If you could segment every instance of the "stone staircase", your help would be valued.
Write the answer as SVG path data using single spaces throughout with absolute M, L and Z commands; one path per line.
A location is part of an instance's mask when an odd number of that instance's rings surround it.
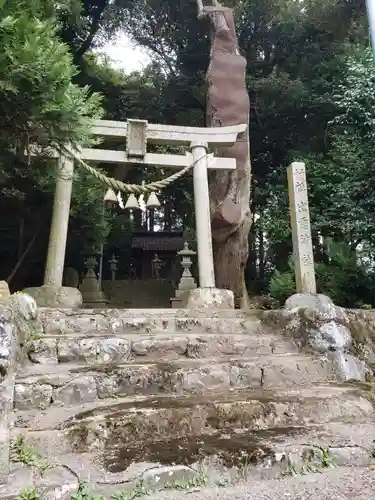
M 232 482 L 243 476 L 270 478 L 279 474 L 318 470 L 332 464 L 366 466 L 373 462 L 375 432 L 373 403 L 369 393 L 359 384 L 342 384 L 328 357 L 302 353 L 294 342 L 281 334 L 276 327 L 267 326 L 255 315 L 248 315 L 240 311 L 221 311 L 208 315 L 179 310 L 71 310 L 45 309 L 40 311 L 43 331 L 29 341 L 28 358 L 18 372 L 14 388 L 13 462 L 11 476 L 1 496 L 3 500 L 17 500 L 20 488 L 31 487 L 37 481 L 42 500 L 69 499 L 80 483 L 87 481 L 92 491 L 109 497 L 115 491 L 130 491 L 141 483 L 151 489 L 180 480 L 197 486 L 202 475 L 211 483 Z

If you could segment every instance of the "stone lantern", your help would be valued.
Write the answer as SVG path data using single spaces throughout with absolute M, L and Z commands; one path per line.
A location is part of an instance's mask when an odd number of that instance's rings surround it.
M 115 256 L 116 255 L 112 255 L 112 257 L 110 261 L 109 260 L 111 275 L 111 280 L 113 283 L 116 279 L 116 273 L 118 269 L 117 267 L 118 261 Z
M 98 265 L 96 257 L 93 254 L 86 259 L 85 264 L 87 271 L 79 287 L 79 289 L 82 295 L 84 307 L 91 308 L 104 308 L 108 306 L 108 301 L 101 289 L 95 270 Z
M 181 264 L 183 271 L 180 281 L 178 285 L 178 288 L 175 292 L 175 298 L 171 298 L 171 304 L 172 308 L 185 307 L 186 306 L 190 291 L 197 288 L 197 285 L 194 278 L 191 273 L 192 259 L 196 254 L 196 252 L 190 249 L 188 244 L 186 241 L 182 250 L 176 253 L 181 257 Z

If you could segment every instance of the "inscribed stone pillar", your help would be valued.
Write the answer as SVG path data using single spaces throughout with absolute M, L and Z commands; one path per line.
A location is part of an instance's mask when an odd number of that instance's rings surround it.
M 305 163 L 293 162 L 287 170 L 290 206 L 290 213 L 292 230 L 294 262 L 295 266 L 296 289 L 297 293 L 305 293 L 316 294 L 316 287 L 313 252 L 311 232 L 307 186 Z
M 70 210 L 71 197 L 73 178 L 74 163 L 73 159 L 61 156 L 58 161 L 58 171 L 53 209 L 49 243 L 44 282 L 45 285 L 62 286 L 65 256 Z

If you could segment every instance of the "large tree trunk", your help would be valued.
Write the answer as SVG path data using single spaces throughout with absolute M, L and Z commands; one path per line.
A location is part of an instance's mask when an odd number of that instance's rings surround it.
M 216 287 L 231 289 L 242 306 L 246 306 L 248 300 L 245 283 L 244 273 L 248 257 L 248 236 L 251 226 L 250 199 L 251 170 L 249 148 L 249 133 L 247 129 L 232 147 L 218 149 L 219 156 L 236 159 L 237 167 L 235 171 L 216 171 L 210 177 L 211 211 L 216 283 Z M 199 16 L 207 18 L 210 23 L 211 53 L 207 77 L 208 88 L 207 97 L 207 126 L 218 127 L 249 123 L 250 103 L 245 81 L 246 61 L 239 53 L 232 9 L 222 7 L 214 1 L 214 7 L 203 7 Z

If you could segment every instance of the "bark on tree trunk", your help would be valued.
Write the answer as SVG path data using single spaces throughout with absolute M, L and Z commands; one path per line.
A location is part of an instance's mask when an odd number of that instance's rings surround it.
M 250 196 L 251 172 L 248 129 L 246 130 L 231 148 L 219 148 L 218 153 L 221 157 L 236 158 L 237 166 L 236 171 L 216 171 L 210 177 L 211 214 L 216 284 L 217 288 L 230 288 L 242 307 L 246 307 L 248 300 L 245 283 L 244 273 L 248 257 L 248 235 L 251 227 Z M 207 95 L 207 126 L 216 127 L 227 126 L 249 122 L 250 103 L 245 81 L 246 61 L 239 53 L 232 9 L 221 7 L 217 1 L 213 0 L 213 6 L 201 8 L 201 2 L 197 0 L 200 18 L 207 18 L 210 25 L 211 53 L 209 67 L 207 73 L 208 90 Z

